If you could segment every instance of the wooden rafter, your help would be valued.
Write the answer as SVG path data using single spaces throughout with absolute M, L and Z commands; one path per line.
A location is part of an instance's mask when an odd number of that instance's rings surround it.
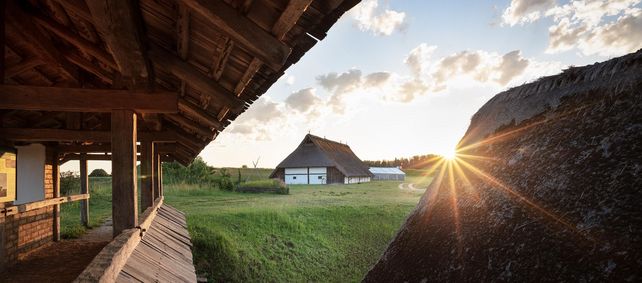
M 143 47 L 143 43 L 146 39 L 142 33 L 141 23 L 136 20 L 141 20 L 140 14 L 140 9 L 137 5 L 138 1 L 118 0 L 97 0 L 87 2 L 95 27 L 100 31 L 109 47 L 124 81 L 128 84 L 131 89 L 136 88 L 149 87 L 153 80 L 151 77 L 152 71 L 149 67 L 149 62 L 146 57 L 146 51 Z
M 92 42 L 70 31 L 69 28 L 47 18 L 40 14 L 34 13 L 33 17 L 39 25 L 50 31 L 82 51 L 94 57 L 104 64 L 114 69 L 118 69 L 118 67 L 112 56 L 108 52 L 92 43 Z
M 53 67 L 58 69 L 63 76 L 68 80 L 75 83 L 78 82 L 78 76 L 77 71 L 73 65 L 66 61 L 52 41 L 43 34 L 40 31 L 35 24 L 31 21 L 29 16 L 19 7 L 19 3 L 16 1 L 8 1 L 6 4 L 7 13 L 11 13 L 12 17 L 7 17 L 7 24 L 11 26 L 12 33 L 16 36 L 20 36 L 24 41 L 28 43 L 33 52 L 44 61 Z
M 65 52 L 64 55 L 66 59 L 75 64 L 82 69 L 94 75 L 102 80 L 107 83 L 112 84 L 114 79 L 114 75 L 113 74 L 98 66 L 97 66 L 82 56 L 77 54 L 73 52 Z
M 208 128 L 202 126 L 196 122 L 186 118 L 181 115 L 173 114 L 169 114 L 164 116 L 177 123 L 180 126 L 193 132 L 205 138 L 211 138 L 214 134 L 212 130 Z
M 178 113 L 178 96 L 171 92 L 145 92 L 122 90 L 45 87 L 14 85 L 1 85 L 0 90 L 2 97 L 0 101 L 0 109 L 14 109 L 48 111 L 93 112 L 110 112 L 115 109 L 131 109 L 141 113 Z
M 154 64 L 168 71 L 180 79 L 187 82 L 193 87 L 201 91 L 206 95 L 210 96 L 217 105 L 224 106 L 229 106 L 233 109 L 237 109 L 243 105 L 243 102 L 231 92 L 196 69 L 191 65 L 189 63 L 182 60 L 177 56 L 170 53 L 159 47 L 153 46 L 150 50 L 149 55 Z
M 45 64 L 40 58 L 35 57 L 32 57 L 24 59 L 22 61 L 17 64 L 13 66 L 8 67 L 5 71 L 5 77 L 7 78 L 11 78 L 36 67 Z
M 180 112 L 188 116 L 193 118 L 199 122 L 209 127 L 221 130 L 225 126 L 218 119 L 199 107 L 183 99 L 179 99 L 178 107 Z
M 198 14 L 203 17 L 222 31 L 246 49 L 258 57 L 274 70 L 278 70 L 285 62 L 292 49 L 264 30 L 246 17 L 242 15 L 236 10 L 224 1 L 190 0 L 182 0 L 184 4 L 191 8 L 193 12 Z
M 220 52 L 216 53 L 213 59 L 211 70 L 211 74 L 213 78 L 217 81 L 221 78 L 230 55 L 234 47 L 234 43 L 229 37 L 220 51 Z

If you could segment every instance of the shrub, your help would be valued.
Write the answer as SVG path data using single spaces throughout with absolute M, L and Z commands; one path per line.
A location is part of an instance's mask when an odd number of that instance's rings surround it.
M 94 169 L 89 175 L 89 177 L 109 177 L 110 175 L 103 169 Z
M 264 180 L 250 181 L 239 184 L 237 191 L 241 192 L 253 192 L 257 193 L 264 192 L 271 192 L 281 194 L 289 194 L 289 187 L 282 181 L 278 179 L 270 179 L 268 180 Z
M 232 181 L 231 182 L 231 177 L 230 175 L 225 168 L 222 168 L 219 172 L 220 176 L 219 177 L 216 181 L 219 188 L 220 189 L 226 191 L 233 191 L 234 189 L 234 185 Z
M 80 176 L 71 171 L 60 172 L 60 191 L 61 195 L 71 195 L 75 193 L 79 193 L 80 189 Z

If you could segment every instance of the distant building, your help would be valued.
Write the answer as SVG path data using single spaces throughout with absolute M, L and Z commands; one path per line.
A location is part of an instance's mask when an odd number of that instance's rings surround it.
M 398 167 L 370 167 L 369 171 L 374 175 L 372 179 L 375 180 L 402 180 L 402 182 L 405 178 L 405 172 L 404 172 Z
M 341 183 L 348 184 L 370 182 L 372 175 L 365 164 L 355 155 L 348 145 L 326 139 L 308 134 L 297 148 L 286 158 L 281 162 L 271 174 L 269 178 L 277 178 L 282 180 L 287 184 L 322 184 Z

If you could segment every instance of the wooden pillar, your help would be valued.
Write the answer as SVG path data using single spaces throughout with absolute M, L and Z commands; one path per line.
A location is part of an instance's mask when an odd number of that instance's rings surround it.
M 159 154 L 155 154 L 155 161 L 156 161 L 154 165 L 155 171 L 155 176 L 154 174 L 155 179 L 154 184 L 154 197 L 155 199 L 160 197 L 161 195 L 161 188 L 162 184 L 161 175 L 162 166 L 161 159 L 161 155 Z
M 135 228 L 138 224 L 137 180 L 136 165 L 136 155 L 137 151 L 136 147 L 137 135 L 136 114 L 131 110 L 113 110 L 111 113 L 111 127 L 112 167 L 112 208 L 113 232 L 114 238 L 126 229 Z
M 80 165 L 79 163 L 80 170 L 80 194 L 89 194 L 88 184 L 89 185 L 88 177 L 87 158 L 86 153 L 80 153 Z M 89 219 L 89 199 L 85 199 L 80 201 L 80 212 L 81 222 L 85 227 L 89 227 L 88 219 Z
M 154 200 L 155 199 L 154 192 L 154 178 L 153 169 L 155 156 L 154 151 L 154 143 L 145 139 L 144 141 L 141 141 L 141 162 L 140 166 L 141 172 L 141 210 L 143 211 L 149 207 L 153 206 Z
M 53 198 L 60 197 L 60 163 L 58 155 L 58 152 L 54 151 L 53 153 L 52 168 L 52 176 L 53 194 Z M 53 234 L 53 241 L 60 241 L 60 204 L 55 204 L 53 207 L 53 228 L 52 226 Z
M 164 196 L 163 176 L 162 161 L 162 160 L 159 154 L 158 165 L 158 172 L 159 192 L 158 196 Z

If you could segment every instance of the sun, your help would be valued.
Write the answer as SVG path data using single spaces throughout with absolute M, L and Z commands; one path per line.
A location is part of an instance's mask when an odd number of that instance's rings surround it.
M 457 150 L 454 148 L 453 148 L 449 150 L 446 150 L 440 153 L 441 156 L 445 159 L 451 161 L 451 160 L 455 160 L 457 157 Z

